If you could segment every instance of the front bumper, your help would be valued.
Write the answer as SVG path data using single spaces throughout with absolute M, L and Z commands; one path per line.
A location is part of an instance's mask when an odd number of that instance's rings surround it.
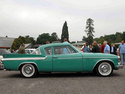
M 0 61 L 0 70 L 3 70 L 4 68 L 3 62 L 2 64 Z
M 119 62 L 117 67 L 115 68 L 120 69 L 124 68 L 123 67 L 123 64 L 122 66 L 120 62 Z

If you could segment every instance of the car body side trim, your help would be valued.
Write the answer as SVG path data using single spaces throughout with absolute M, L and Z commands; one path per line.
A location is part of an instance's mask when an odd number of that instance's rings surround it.
M 45 57 L 30 57 L 26 58 L 28 57 L 24 58 L 17 58 L 19 57 L 15 58 L 3 58 L 2 61 L 7 61 L 11 60 L 9 61 L 14 60 L 44 60 L 48 57 L 47 56 Z
M 114 59 L 112 58 L 116 59 L 118 58 L 110 57 L 76 57 L 70 58 L 72 57 L 63 58 L 57 57 L 57 59 L 82 59 L 80 58 L 87 59 L 104 59 L 108 60 L 106 59 L 110 60 L 108 59 Z

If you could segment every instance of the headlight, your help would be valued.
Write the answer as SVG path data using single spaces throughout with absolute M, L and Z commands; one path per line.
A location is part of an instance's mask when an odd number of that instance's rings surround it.
M 118 61 L 120 64 L 120 56 L 118 56 Z
M 120 59 L 120 56 L 118 56 L 118 59 Z

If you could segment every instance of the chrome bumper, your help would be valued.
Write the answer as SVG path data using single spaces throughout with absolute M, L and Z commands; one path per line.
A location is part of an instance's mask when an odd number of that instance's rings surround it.
M 117 67 L 117 69 L 122 69 L 123 67 L 123 65 L 120 65 L 120 61 L 119 64 Z
M 3 70 L 4 68 L 3 62 L 2 64 L 0 61 L 0 70 Z

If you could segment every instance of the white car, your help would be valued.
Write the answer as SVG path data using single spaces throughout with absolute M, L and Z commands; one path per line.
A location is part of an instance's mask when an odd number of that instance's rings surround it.
M 28 54 L 32 54 L 36 49 L 25 49 L 25 53 Z

